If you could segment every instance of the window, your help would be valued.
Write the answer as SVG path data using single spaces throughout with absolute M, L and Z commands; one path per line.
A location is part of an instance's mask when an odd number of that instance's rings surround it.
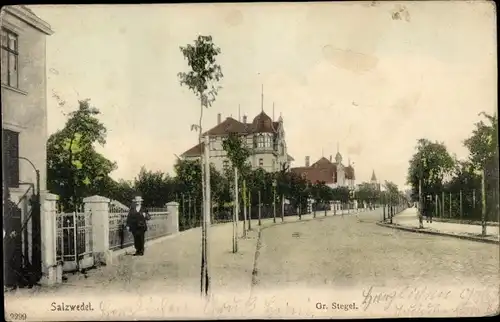
M 209 140 L 210 150 L 216 150 L 216 138 L 214 137 L 210 137 Z
M 263 163 L 263 158 L 259 158 L 259 166 L 262 167 L 264 162 Z
M 14 33 L 2 27 L 1 50 L 1 63 L 2 71 L 1 80 L 2 84 L 5 84 L 12 87 L 18 88 L 18 36 Z
M 19 187 L 19 134 L 20 133 L 4 129 L 3 130 L 3 170 L 4 180 L 8 187 Z
M 223 167 L 224 169 L 228 169 L 229 167 L 229 160 L 224 160 L 223 163 Z

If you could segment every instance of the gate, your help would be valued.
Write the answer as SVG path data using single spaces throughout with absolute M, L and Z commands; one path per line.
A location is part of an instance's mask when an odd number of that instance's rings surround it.
M 41 253 L 41 233 L 40 210 L 40 199 L 39 194 L 34 194 L 34 186 L 30 183 L 29 187 L 16 204 L 10 200 L 10 196 L 8 188 L 4 187 L 4 208 L 3 217 L 5 235 L 4 239 L 4 269 L 5 273 L 4 277 L 6 285 L 23 287 L 28 286 L 32 286 L 38 283 L 42 276 Z
M 80 207 L 76 212 L 64 213 L 60 211 L 57 212 L 57 243 L 56 247 L 57 251 L 57 259 L 63 263 L 63 271 L 70 272 L 80 271 L 92 267 L 94 264 L 92 241 L 92 213 L 83 211 Z

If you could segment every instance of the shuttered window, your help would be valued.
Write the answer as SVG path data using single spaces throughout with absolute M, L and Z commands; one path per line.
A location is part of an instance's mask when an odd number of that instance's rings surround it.
M 3 129 L 2 133 L 3 141 L 3 148 L 2 146 L 3 154 L 3 168 L 4 180 L 8 187 L 19 187 L 19 133 L 9 130 Z

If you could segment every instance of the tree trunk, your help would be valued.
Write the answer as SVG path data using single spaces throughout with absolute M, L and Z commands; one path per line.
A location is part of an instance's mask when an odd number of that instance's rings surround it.
M 238 228 L 237 229 L 238 213 L 238 173 L 237 168 L 234 168 L 234 184 L 233 213 L 233 253 L 236 253 L 238 250 L 238 238 L 237 234 Z
M 247 223 L 247 204 L 246 185 L 246 180 L 243 180 L 242 185 L 242 190 L 243 208 L 243 213 L 244 217 L 243 226 L 243 236 L 246 237 L 247 235 L 246 225 Z
M 251 230 L 252 211 L 251 193 L 251 191 L 248 191 L 248 229 Z
M 258 225 L 261 226 L 261 192 L 259 189 L 258 194 Z
M 206 145 L 200 156 L 200 160 L 202 185 L 202 197 L 201 208 L 202 218 L 201 222 L 202 234 L 201 268 L 201 292 L 202 296 L 207 296 L 209 292 L 209 276 L 208 272 L 207 243 L 207 229 L 208 231 L 207 222 L 205 219 L 206 214 L 204 210 L 205 206 L 204 204 L 206 200 L 205 185 L 205 175 L 204 162 L 209 162 L 209 160 L 204 160 L 205 150 L 209 148 Z M 203 103 L 200 94 L 200 107 L 199 132 L 199 142 L 200 146 L 203 142 L 202 133 Z
M 485 171 L 483 168 L 482 172 L 481 191 L 481 206 L 482 204 L 481 213 L 482 235 L 484 238 L 486 235 L 486 193 L 485 182 L 486 180 L 485 175 Z
M 285 199 L 283 194 L 281 200 L 282 209 L 281 216 L 282 222 L 284 222 L 284 218 L 285 206 Z

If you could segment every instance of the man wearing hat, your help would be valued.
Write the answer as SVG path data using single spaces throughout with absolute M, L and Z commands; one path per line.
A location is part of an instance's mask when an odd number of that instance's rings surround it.
M 129 211 L 127 219 L 127 225 L 129 230 L 132 234 L 134 238 L 134 244 L 136 251 L 135 256 L 140 256 L 144 255 L 145 235 L 146 230 L 147 232 L 147 222 L 150 218 L 148 211 L 142 206 L 143 197 L 137 196 L 133 199 L 133 203 Z

